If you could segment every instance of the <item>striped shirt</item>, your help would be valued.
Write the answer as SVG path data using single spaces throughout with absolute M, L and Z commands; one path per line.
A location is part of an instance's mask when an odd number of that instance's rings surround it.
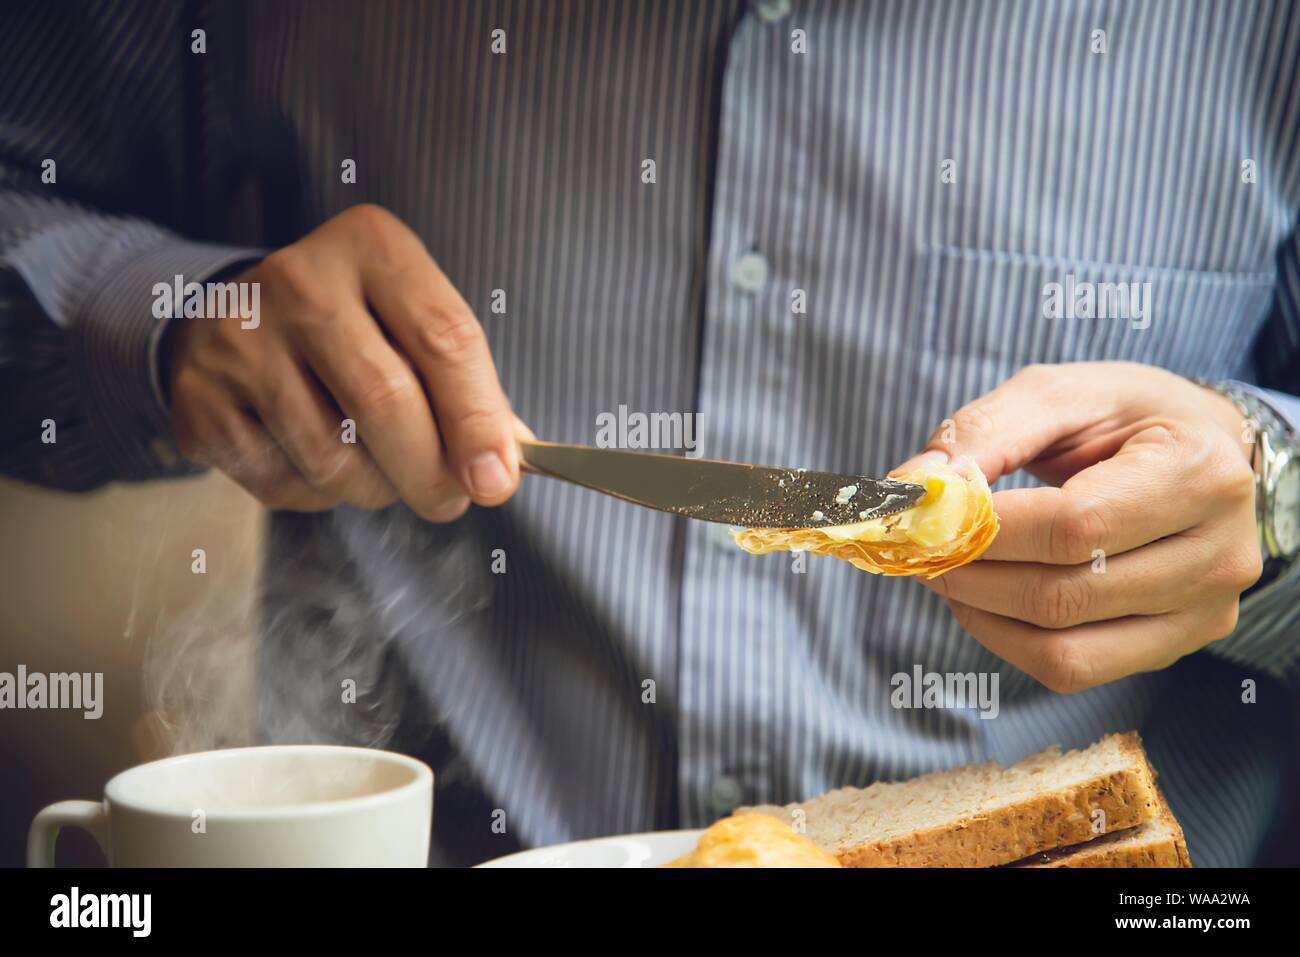
M 0 37 L 0 382 L 4 383 L 3 469 L 26 479 L 71 489 L 192 472 L 170 446 L 153 356 L 162 327 L 149 310 L 154 282 L 202 278 L 292 240 L 355 202 L 381 203 L 413 226 L 482 320 L 512 405 L 544 439 L 592 444 L 605 416 L 690 412 L 705 456 L 871 474 L 907 459 L 944 417 L 1028 364 L 1127 358 L 1186 374 L 1248 382 L 1294 424 L 1300 423 L 1300 96 L 1300 12 L 1293 3 L 886 0 L 882 2 L 507 2 L 50 5 L 14 8 Z M 963 634 L 940 599 L 913 582 L 870 577 L 839 561 L 741 554 L 719 527 L 684 521 L 543 479 L 527 479 L 511 503 L 437 527 L 404 509 L 274 515 L 267 552 L 260 722 L 267 740 L 333 740 L 399 746 L 425 755 L 438 773 L 435 861 L 466 862 L 528 844 L 704 823 L 742 803 L 781 802 L 984 759 L 1009 762 L 1050 744 L 1080 747 L 1111 731 L 1140 728 L 1197 865 L 1249 864 L 1265 840 L 1295 758 L 1284 681 L 1300 670 L 1300 571 L 1248 601 L 1235 634 L 1172 666 L 1067 697 L 1052 693 Z M 892 675 L 924 672 L 998 674 L 1001 705 L 991 721 L 969 708 L 892 708 Z M 1150 284 L 1149 322 L 1044 318 L 1044 289 L 1072 281 Z M 357 680 L 361 706 L 338 704 L 340 681 Z M 38 440 L 45 417 L 61 423 L 56 446 Z

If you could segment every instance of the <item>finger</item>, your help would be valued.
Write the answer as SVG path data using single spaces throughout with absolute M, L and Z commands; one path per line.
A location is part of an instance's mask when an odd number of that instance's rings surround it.
M 363 508 L 381 508 L 392 504 L 397 492 L 380 471 L 362 445 L 345 442 L 342 427 L 343 416 L 315 383 L 310 372 L 287 360 L 268 377 L 255 404 L 264 427 L 285 452 L 308 484 L 338 499 Z
M 484 331 L 466 302 L 432 259 L 416 235 L 394 219 L 395 234 L 389 237 L 384 256 L 368 256 L 363 260 L 362 279 L 366 297 L 383 324 L 418 369 L 428 391 L 451 466 L 474 501 L 484 505 L 497 505 L 511 496 L 519 480 L 518 452 L 514 439 L 515 418 L 499 382 Z
M 513 433 L 516 440 L 520 442 L 536 442 L 537 438 L 530 427 L 520 419 L 516 414 L 513 418 Z M 524 473 L 521 458 L 520 463 L 520 474 L 521 480 Z M 518 453 L 518 446 L 515 451 Z
M 514 415 L 513 427 L 515 437 L 520 440 L 529 441 L 537 441 L 537 437 L 526 423 L 516 415 Z
M 189 457 L 220 469 L 269 508 L 299 511 L 320 511 L 336 507 L 338 498 L 309 485 L 254 416 L 239 408 L 231 397 L 218 395 L 214 387 L 211 401 L 205 405 L 206 413 L 194 422 L 192 439 L 196 447 Z
M 1198 584 L 1215 561 L 1214 550 L 1202 539 L 1174 536 L 1100 563 L 1064 566 L 1015 561 L 978 561 L 921 583 L 946 599 L 1055 631 L 1090 622 L 1140 615 L 1167 614 L 1193 603 Z
M 302 357 L 344 414 L 355 422 L 360 437 L 378 467 L 405 502 L 422 517 L 432 521 L 448 521 L 463 512 L 468 500 L 446 468 L 440 441 L 426 395 L 409 363 L 395 351 L 365 307 L 359 280 L 351 263 L 356 251 L 347 252 L 345 243 L 361 243 L 350 228 L 357 216 L 337 216 L 302 243 L 274 252 L 260 267 L 288 319 L 283 328 L 293 350 Z M 325 243 L 322 237 L 338 232 L 345 240 L 341 244 Z
M 990 483 L 1026 465 L 1056 443 L 1083 430 L 1092 423 L 1110 417 L 1126 396 L 1113 389 L 1081 388 L 1072 365 L 1027 366 L 997 387 L 959 409 L 930 436 L 923 451 L 973 458 Z M 917 455 L 894 471 L 916 468 L 921 458 Z
M 949 453 L 945 450 L 932 448 L 917 454 L 893 469 L 888 473 L 888 477 L 895 477 L 933 465 L 944 465 L 950 462 Z
M 356 423 L 358 435 L 386 478 L 413 510 L 430 521 L 445 522 L 462 515 L 469 501 L 447 467 L 433 415 L 421 384 L 409 364 L 385 339 L 371 316 L 355 307 L 329 322 L 313 324 L 310 334 L 296 333 L 298 347 L 343 412 Z
M 1116 555 L 1199 525 L 1236 503 L 1245 490 L 1232 488 L 1242 468 L 1225 454 L 1218 466 L 1201 463 L 1201 449 L 1163 426 L 1153 426 L 1135 434 L 1111 457 L 1081 470 L 1058 488 L 1017 489 L 994 493 L 994 508 L 1003 524 L 998 536 L 983 557 L 993 560 L 1077 564 L 1094 560 L 1099 554 Z
M 1218 635 L 1210 624 L 1186 613 L 1133 617 L 1086 624 L 1063 630 L 1047 630 L 951 600 L 949 604 L 962 627 L 985 647 L 1059 694 L 1073 694 L 1132 674 L 1165 668 Z

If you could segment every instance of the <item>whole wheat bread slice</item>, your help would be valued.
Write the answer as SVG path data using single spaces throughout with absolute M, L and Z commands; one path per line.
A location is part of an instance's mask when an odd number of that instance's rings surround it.
M 864 789 L 842 788 L 799 804 L 742 808 L 736 813 L 757 812 L 784 818 L 848 867 L 985 867 L 1011 863 L 1046 850 L 1081 843 L 1095 837 L 1094 820 L 1100 821 L 1104 832 L 1133 827 L 1154 817 L 1159 803 L 1153 774 L 1136 731 L 1109 735 L 1087 749 L 1063 753 L 1055 746 L 1005 769 L 992 762 L 932 773 L 908 781 L 874 784 Z
M 1078 867 L 1153 868 L 1188 868 L 1193 867 L 1182 830 L 1162 794 L 1158 794 L 1158 805 L 1155 817 L 1134 827 L 1109 833 L 1085 843 L 1043 852 L 1013 866 L 1056 868 Z

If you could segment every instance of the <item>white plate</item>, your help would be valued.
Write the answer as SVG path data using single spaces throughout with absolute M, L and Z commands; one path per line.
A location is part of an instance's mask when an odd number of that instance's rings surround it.
M 660 866 L 694 849 L 702 831 L 697 829 L 657 832 L 609 837 L 549 846 L 519 852 L 483 863 L 478 867 L 497 868 L 646 868 Z

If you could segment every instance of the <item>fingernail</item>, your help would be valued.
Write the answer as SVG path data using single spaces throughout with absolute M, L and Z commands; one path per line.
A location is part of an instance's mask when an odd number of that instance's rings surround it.
M 947 464 L 950 460 L 949 452 L 941 450 L 928 450 L 911 458 L 891 471 L 888 475 L 893 476 L 928 466 Z
M 516 438 L 531 441 L 535 441 L 536 437 L 530 428 L 516 414 L 514 417 L 514 433 Z
M 510 486 L 509 474 L 500 458 L 494 452 L 482 453 L 470 461 L 468 468 L 468 478 L 471 491 L 477 496 L 490 498 L 504 493 Z

